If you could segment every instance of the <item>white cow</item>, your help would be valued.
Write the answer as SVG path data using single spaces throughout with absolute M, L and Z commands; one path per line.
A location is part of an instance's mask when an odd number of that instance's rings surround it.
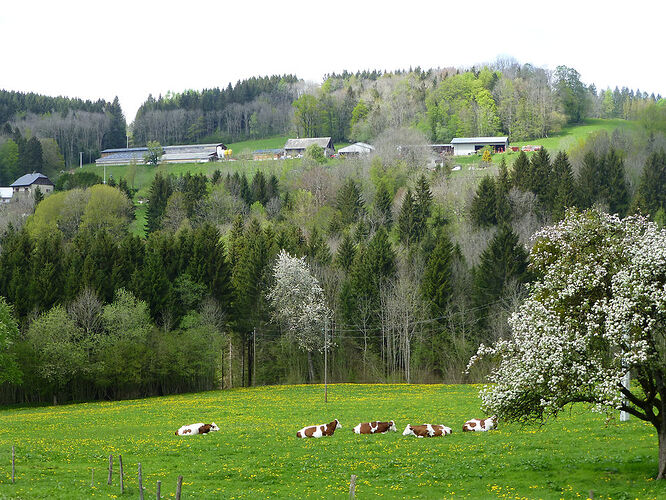
M 213 431 L 219 431 L 219 428 L 214 422 L 210 424 L 197 423 L 195 424 L 185 425 L 179 428 L 175 433 L 175 435 L 184 436 L 189 435 L 202 434 L 206 434 Z

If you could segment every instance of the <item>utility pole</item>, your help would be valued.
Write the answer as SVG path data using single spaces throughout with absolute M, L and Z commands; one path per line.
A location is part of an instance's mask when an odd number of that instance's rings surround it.
M 253 330 L 253 385 L 256 385 L 256 326 Z
M 328 319 L 329 318 L 325 317 L 324 328 L 324 377 L 325 395 L 324 393 L 325 399 L 325 403 L 327 403 L 327 352 L 328 348 L 327 335 L 327 331 Z
M 80 168 L 82 168 L 82 160 L 83 152 L 79 152 L 80 158 Z

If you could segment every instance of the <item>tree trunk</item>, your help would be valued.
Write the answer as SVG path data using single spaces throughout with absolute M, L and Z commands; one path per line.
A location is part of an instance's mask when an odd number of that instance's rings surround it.
M 658 429 L 659 447 L 659 459 L 658 472 L 657 479 L 666 479 L 666 425 L 662 425 L 660 429 Z
M 314 371 L 312 358 L 311 353 L 310 351 L 307 351 L 308 364 L 309 374 L 309 383 L 313 383 L 314 379 Z

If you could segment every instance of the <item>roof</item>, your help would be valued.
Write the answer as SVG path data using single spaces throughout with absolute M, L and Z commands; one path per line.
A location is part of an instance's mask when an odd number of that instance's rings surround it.
M 205 149 L 216 149 L 217 146 L 221 146 L 226 150 L 226 146 L 222 143 L 213 143 L 209 144 L 203 144 L 181 145 L 163 146 L 162 149 L 166 151 L 170 150 L 174 150 L 176 151 L 186 149 L 198 150 Z M 143 152 L 147 152 L 149 148 L 145 147 L 136 147 L 134 148 L 125 148 L 105 149 L 100 153 L 120 153 Z
M 33 173 L 29 174 L 26 174 L 22 176 L 13 183 L 12 182 L 11 187 L 18 187 L 29 186 L 36 182 L 40 178 L 46 179 L 49 183 L 53 185 L 53 184 L 48 178 L 48 177 L 43 174 L 39 173 Z
M 253 154 L 275 154 L 282 153 L 284 149 L 278 149 L 275 148 L 271 149 L 262 149 L 253 151 Z
M 508 136 L 504 136 L 502 137 L 481 137 L 459 138 L 455 138 L 451 140 L 451 144 L 465 144 L 488 143 L 506 143 L 508 140 Z
M 0 187 L 0 198 L 5 199 L 12 198 L 13 196 L 13 188 L 11 187 Z
M 346 147 L 339 149 L 338 153 L 342 154 L 355 153 L 369 153 L 375 149 L 374 147 L 368 144 L 360 142 L 357 142 Z
M 292 139 L 288 139 L 285 145 L 284 149 L 305 149 L 309 146 L 313 144 L 319 145 L 323 148 L 327 148 L 331 143 L 331 137 L 324 137 L 320 138 L 312 138 Z

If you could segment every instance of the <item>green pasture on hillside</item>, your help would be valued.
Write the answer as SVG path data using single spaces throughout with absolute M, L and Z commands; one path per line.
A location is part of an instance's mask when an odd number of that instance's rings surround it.
M 348 498 L 350 475 L 357 475 L 357 498 L 585 498 L 592 489 L 596 499 L 666 498 L 666 482 L 653 480 L 657 467 L 657 438 L 652 427 L 634 418 L 627 423 L 610 422 L 580 406 L 539 428 L 500 423 L 498 430 L 487 433 L 461 433 L 464 420 L 480 416 L 477 386 L 453 385 L 338 385 L 329 386 L 328 404 L 324 404 L 322 385 L 280 386 L 229 390 L 129 401 L 76 404 L 52 407 L 0 409 L 0 498 L 119 498 L 118 454 L 122 454 L 127 498 L 138 498 L 137 464 L 141 462 L 146 498 L 155 498 L 156 481 L 161 480 L 163 496 L 173 499 L 178 475 L 183 475 L 183 498 Z M 455 429 L 452 436 L 420 439 L 400 435 L 407 424 L 442 423 Z M 329 422 L 338 417 L 343 427 L 331 437 L 303 440 L 294 435 L 304 425 Z M 395 419 L 399 432 L 382 435 L 357 436 L 351 430 L 358 422 Z M 178 437 L 173 432 L 183 424 L 215 421 L 221 430 L 206 436 Z M 16 446 L 16 483 L 11 485 L 11 445 Z M 114 455 L 113 485 L 107 486 L 108 454 Z M 95 469 L 94 484 L 91 488 L 91 469 Z

